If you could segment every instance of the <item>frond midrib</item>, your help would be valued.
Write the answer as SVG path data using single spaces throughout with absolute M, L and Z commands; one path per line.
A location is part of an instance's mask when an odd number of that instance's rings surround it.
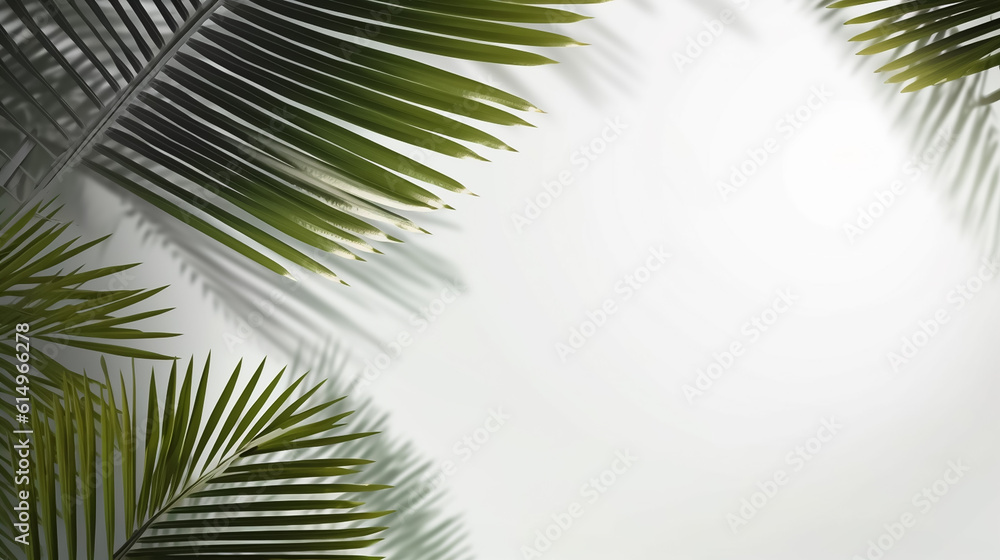
M 53 184 L 66 169 L 72 167 L 119 117 L 124 113 L 138 94 L 142 92 L 187 41 L 200 30 L 205 21 L 223 4 L 225 0 L 208 0 L 192 14 L 136 76 L 125 87 L 121 89 L 95 120 L 88 125 L 85 129 L 59 157 L 41 179 L 37 182 L 33 194 L 23 205 L 29 206 L 43 197 L 49 186 Z
M 198 491 L 218 475 L 225 472 L 231 464 L 240 458 L 242 453 L 260 444 L 265 441 L 280 436 L 282 430 L 269 434 L 265 434 L 260 437 L 250 441 L 236 449 L 229 458 L 222 460 L 208 472 L 204 472 L 200 477 L 159 508 L 156 512 L 130 535 L 128 539 L 114 553 L 111 560 L 124 560 L 132 549 L 159 518 L 168 514 L 180 502 Z

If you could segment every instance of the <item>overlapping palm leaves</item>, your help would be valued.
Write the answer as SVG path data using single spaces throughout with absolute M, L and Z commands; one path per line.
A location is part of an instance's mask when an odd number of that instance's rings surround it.
M 169 309 L 137 310 L 143 302 L 163 289 L 129 289 L 131 264 L 90 269 L 74 263 L 89 256 L 106 238 L 80 243 L 78 238 L 67 239 L 72 224 L 59 222 L 60 208 L 51 201 L 20 210 L 0 210 L 0 329 L 5 335 L 0 344 L 0 393 L 5 397 L 0 419 L 6 426 L 30 427 L 31 422 L 17 422 L 13 406 L 24 406 L 26 398 L 31 397 L 30 419 L 35 414 L 49 414 L 65 404 L 67 395 L 88 395 L 98 408 L 100 385 L 79 372 L 66 357 L 73 348 L 115 356 L 158 360 L 170 357 L 134 346 L 138 341 L 175 336 L 171 333 L 153 332 L 135 328 L 138 322 L 161 315 Z M 7 557 L 14 558 L 13 523 L 6 522 L 13 513 L 14 477 L 0 477 L 0 494 L 4 508 L 4 521 L 0 541 Z M 15 473 L 18 455 L 12 446 L 10 429 L 4 429 L 5 438 L 0 448 L 0 464 L 6 473 Z M 87 414 L 90 420 L 95 412 L 92 408 Z
M 846 8 L 874 4 L 877 9 L 851 19 L 846 23 L 856 25 L 873 24 L 871 28 L 855 36 L 850 40 L 870 43 L 858 53 L 868 55 L 889 52 L 893 53 L 892 60 L 876 71 L 893 74 L 886 80 L 890 83 L 906 83 L 903 92 L 911 92 L 986 71 L 1000 64 L 1000 6 L 995 2 L 979 0 L 935 0 L 929 1 L 841 0 L 830 4 L 829 8 Z M 1000 99 L 1000 92 L 995 92 L 983 101 L 991 102 Z
M 363 414 L 353 434 L 330 434 L 347 415 L 327 413 L 347 390 L 336 355 L 322 354 L 309 361 L 320 366 L 319 377 L 328 381 L 307 388 L 304 377 L 266 376 L 263 362 L 249 378 L 237 367 L 219 394 L 207 361 L 201 369 L 192 361 L 180 375 L 174 361 L 164 395 L 157 391 L 156 376 L 142 373 L 137 393 L 135 363 L 130 378 L 112 376 L 102 358 L 103 379 L 89 379 L 72 371 L 50 370 L 43 378 L 31 377 L 33 399 L 29 423 L 20 428 L 31 428 L 31 548 L 25 549 L 13 539 L 21 533 L 12 516 L 19 501 L 12 477 L 1 477 L 0 500 L 4 521 L 0 534 L 0 553 L 9 558 L 174 558 L 246 556 L 252 558 L 276 558 L 292 550 L 311 558 L 348 559 L 356 548 L 374 546 L 370 554 L 435 559 L 464 557 L 468 552 L 457 520 L 444 518 L 432 502 L 441 489 L 426 487 L 430 466 L 416 456 L 411 446 L 396 441 L 365 437 L 380 429 L 385 419 Z M 101 241 L 76 248 L 75 240 L 62 244 L 55 242 L 72 225 L 56 222 L 58 211 L 47 205 L 32 209 L 16 220 L 8 216 L 1 231 L 6 240 L 48 236 L 26 261 L 43 263 L 36 270 L 64 264 Z M 43 279 L 16 296 L 44 302 L 44 290 L 113 277 L 115 271 L 129 267 L 115 267 L 90 273 L 73 271 L 74 282 L 60 282 L 63 275 L 41 276 L 21 272 L 18 279 Z M 87 302 L 102 296 L 120 305 L 124 316 L 101 332 L 165 312 L 133 313 L 143 297 L 94 290 Z M 417 495 L 421 506 L 392 524 L 398 539 L 384 545 L 370 522 L 403 505 L 411 505 Z M 18 439 L 7 429 L 0 440 L 0 469 L 16 472 Z M 82 348 L 141 358 L 164 357 L 141 349 L 95 344 Z M 366 483 L 373 480 L 398 486 L 397 493 L 375 493 L 367 510 L 355 495 L 385 487 Z M 95 306 L 86 306 L 67 313 L 65 331 L 87 340 L 72 328 Z M 15 378 L 5 373 L 1 392 L 8 398 L 19 394 L 8 386 Z M 51 322 L 32 313 L 32 333 Z M 152 334 L 128 330 L 121 339 L 144 338 Z M 67 294 L 55 310 L 70 306 L 74 298 Z M 6 423 L 13 420 L 6 408 L 0 415 Z M 94 319 L 116 321 L 97 312 Z M 376 459 L 365 474 L 358 469 Z M 24 245 L 12 243 L 8 254 Z M 45 392 L 35 381 L 45 381 Z
M 903 88 L 908 94 L 900 97 L 893 89 L 884 88 L 880 96 L 902 130 L 910 137 L 914 158 L 927 171 L 931 171 L 957 209 L 957 219 L 980 239 L 989 253 L 1000 247 L 1000 162 L 997 158 L 997 148 L 1000 137 L 995 116 L 997 93 L 990 91 L 992 80 L 986 71 L 1000 62 L 995 17 L 1000 10 L 995 2 L 936 0 L 932 2 L 885 2 L 846 22 L 859 25 L 873 24 L 872 28 L 852 39 L 871 43 L 860 52 L 868 58 L 885 57 L 875 68 L 876 72 L 891 73 L 890 83 L 910 82 Z M 851 9 L 862 10 L 869 2 L 828 2 L 819 4 L 841 9 L 826 11 L 824 19 L 838 26 L 843 23 Z M 858 68 L 868 68 L 864 61 Z
M 386 225 L 409 232 L 425 231 L 403 214 L 449 207 L 433 191 L 468 192 L 463 184 L 420 162 L 413 147 L 457 158 L 485 159 L 470 146 L 507 150 L 512 148 L 481 127 L 527 125 L 515 112 L 537 110 L 524 99 L 438 68 L 435 56 L 517 65 L 543 64 L 552 61 L 525 48 L 573 45 L 575 41 L 538 27 L 583 19 L 571 13 L 526 2 L 409 0 L 405 1 L 220 1 L 123 2 L 10 0 L 0 11 L 2 155 L 0 185 L 14 198 L 39 195 L 80 163 L 258 265 L 288 277 L 290 264 L 336 279 L 319 257 L 326 253 L 360 261 L 360 253 L 378 253 L 375 243 L 400 241 L 382 230 Z M 277 557 L 292 543 L 311 557 L 343 557 L 343 550 L 372 543 L 375 530 L 354 526 L 353 513 L 324 513 L 323 520 L 352 523 L 349 529 L 323 527 L 312 532 L 245 530 L 237 543 L 210 541 L 197 520 L 246 490 L 238 484 L 263 468 L 243 462 L 250 453 L 288 452 L 289 447 L 267 449 L 277 441 L 296 446 L 320 427 L 336 427 L 319 421 L 300 429 L 274 432 L 270 442 L 234 436 L 220 454 L 236 458 L 192 479 L 197 460 L 178 470 L 198 421 L 181 419 L 194 385 L 190 367 L 183 383 L 172 372 L 163 420 L 158 417 L 155 385 L 149 396 L 150 443 L 147 438 L 142 477 L 135 470 L 136 398 L 116 406 L 111 381 L 75 383 L 67 370 L 44 375 L 57 397 L 38 404 L 40 529 L 45 538 L 32 553 L 86 550 L 89 558 L 98 555 L 96 508 L 105 512 L 105 552 L 123 556 L 188 557 L 194 553 Z M 59 343 L 107 353 L 144 358 L 165 357 L 119 345 L 119 340 L 164 336 L 126 327 L 161 310 L 116 317 L 111 314 L 156 293 L 114 289 L 103 293 L 84 284 L 126 271 L 127 266 L 64 274 L 56 268 L 92 245 L 50 247 L 63 231 L 58 225 L 37 227 L 40 264 L 3 291 L 25 309 L 57 315 L 64 325 L 42 323 L 42 336 Z M 120 470 L 129 490 L 121 497 L 107 484 L 102 502 L 87 491 L 73 504 L 74 489 L 90 488 L 116 464 L 106 460 L 118 452 L 133 459 Z M 278 500 L 266 500 L 283 514 L 243 519 L 247 528 L 290 521 Z M 273 491 L 358 490 L 354 485 L 266 485 Z M 255 403 L 244 417 L 238 409 L 225 412 L 237 425 L 221 429 L 246 430 L 260 409 Z M 123 499 L 127 539 L 121 548 L 114 525 L 117 497 Z M 348 475 L 358 463 L 326 464 L 323 475 Z M 4 224 L 23 228 L 54 219 L 50 214 Z M 330 403 L 285 417 L 303 423 Z M 187 482 L 225 485 L 217 490 L 182 490 Z M 303 447 L 351 440 L 346 437 L 309 439 Z M 440 551 L 451 539 L 422 543 L 424 552 Z M 262 418 L 249 431 L 272 436 Z M 0 461 L 12 467 L 12 449 L 5 449 Z M 207 366 L 198 387 L 208 384 Z M 118 398 L 129 398 L 122 382 Z M 277 414 L 277 401 L 264 414 Z M 177 505 L 193 498 L 197 506 Z
M 40 373 L 33 391 L 46 402 L 53 392 L 58 393 L 64 381 L 72 382 L 82 379 L 70 366 L 52 358 L 65 348 L 78 348 L 110 355 L 144 359 L 171 359 L 166 355 L 124 344 L 144 340 L 176 336 L 172 333 L 146 331 L 135 327 L 140 321 L 161 315 L 169 309 L 137 311 L 133 308 L 164 289 L 129 289 L 126 273 L 136 265 L 132 264 L 89 269 L 73 263 L 85 256 L 107 238 L 80 243 L 79 238 L 65 239 L 70 224 L 57 221 L 60 209 L 50 201 L 21 211 L 0 211 L 0 332 L 13 333 L 17 324 L 28 323 L 27 346 L 17 350 L 14 337 L 5 337 L 0 343 L 0 379 L 4 393 L 12 393 L 17 363 L 15 355 L 29 354 L 31 369 Z
M 340 482 L 337 477 L 353 474 L 371 461 L 336 453 L 338 445 L 374 434 L 339 431 L 350 412 L 333 412 L 340 399 L 315 398 L 322 383 L 309 385 L 306 375 L 286 381 L 284 369 L 268 381 L 263 361 L 249 377 L 237 366 L 217 399 L 209 399 L 210 359 L 199 369 L 192 359 L 180 374 L 176 363 L 169 373 L 162 410 L 154 375 L 144 404 L 136 392 L 134 367 L 130 379 L 120 374 L 114 380 L 103 361 L 104 389 L 100 397 L 64 386 L 66 397 L 49 413 L 36 416 L 32 495 L 36 505 L 30 552 L 32 558 L 76 557 L 79 550 L 89 559 L 100 558 L 370 558 L 353 553 L 378 542 L 382 528 L 371 523 L 391 512 L 365 509 L 357 496 L 387 488 L 382 485 Z M 317 458 L 304 458 L 316 450 Z
M 575 45 L 576 41 L 538 26 L 579 21 L 581 17 L 562 9 L 492 0 L 451 1 L 227 0 L 107 4 L 68 0 L 69 8 L 54 2 L 41 3 L 50 17 L 45 28 L 32 21 L 34 2 L 12 0 L 9 4 L 26 37 L 37 39 L 44 55 L 33 60 L 14 36 L 0 42 L 13 62 L 5 77 L 25 77 L 16 93 L 52 102 L 11 106 L 1 115 L 26 136 L 59 155 L 37 186 L 44 189 L 78 160 L 145 200 L 274 272 L 289 275 L 287 263 L 336 279 L 336 275 L 315 257 L 324 252 L 352 259 L 378 251 L 374 244 L 398 240 L 382 229 L 389 226 L 414 233 L 423 230 L 403 213 L 448 207 L 432 190 L 468 192 L 465 186 L 404 153 L 405 144 L 458 158 L 484 159 L 470 145 L 510 150 L 504 142 L 468 122 L 505 126 L 529 124 L 512 112 L 537 110 L 521 98 L 417 60 L 417 53 L 503 64 L 534 65 L 552 62 L 530 48 Z M 40 87 L 40 59 L 59 69 L 73 81 L 67 93 Z M 71 141 L 45 140 L 25 126 L 44 119 Z M 73 104 L 84 98 L 100 109 L 95 118 Z M 604 0 L 545 3 L 549 4 L 596 3 Z

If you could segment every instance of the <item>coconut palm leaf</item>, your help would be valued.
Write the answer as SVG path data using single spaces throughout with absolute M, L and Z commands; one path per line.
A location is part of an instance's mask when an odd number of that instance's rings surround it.
M 107 237 L 83 243 L 77 238 L 65 239 L 71 224 L 58 221 L 60 209 L 50 201 L 21 211 L 0 211 L 0 331 L 6 334 L 0 342 L 0 392 L 12 395 L 18 367 L 27 364 L 36 383 L 33 391 L 45 401 L 52 391 L 57 392 L 65 379 L 72 383 L 83 379 L 56 357 L 61 351 L 75 348 L 123 357 L 160 360 L 173 359 L 163 354 L 127 345 L 137 341 L 176 336 L 172 333 L 146 331 L 134 327 L 136 323 L 166 313 L 169 309 L 138 311 L 134 308 L 164 289 L 130 289 L 125 273 L 137 265 L 131 264 L 90 269 L 75 263 L 102 243 Z M 14 328 L 20 324 L 28 326 L 17 335 Z
M 17 24 L 0 36 L 0 46 L 8 56 L 4 76 L 13 86 L 1 117 L 25 139 L 58 154 L 36 186 L 40 190 L 61 179 L 78 161 L 158 208 L 274 272 L 289 275 L 288 264 L 334 278 L 338 277 L 314 255 L 322 252 L 360 261 L 362 253 L 378 253 L 375 243 L 399 241 L 384 230 L 387 226 L 409 232 L 425 231 L 403 213 L 449 207 L 433 190 L 465 193 L 467 187 L 410 156 L 414 148 L 458 158 L 485 159 L 470 146 L 507 150 L 511 147 L 473 123 L 502 126 L 529 125 L 514 112 L 537 110 L 532 104 L 514 95 L 439 68 L 438 57 L 527 66 L 553 62 L 532 49 L 579 44 L 541 26 L 578 21 L 583 16 L 529 2 L 409 0 L 198 1 L 109 2 L 11 0 L 6 19 Z M 48 87 L 42 77 L 54 70 L 66 79 L 64 91 Z M 34 134 L 33 124 L 51 122 L 49 135 Z M 32 15 L 44 10 L 48 15 L 40 26 Z M 600 3 L 606 0 L 579 0 L 576 4 Z
M 853 37 L 852 41 L 870 43 L 858 54 L 869 55 L 892 52 L 892 60 L 875 71 L 882 73 L 892 73 L 887 83 L 905 83 L 904 92 L 911 92 L 986 71 L 1000 64 L 1000 5 L 994 2 L 979 0 L 933 0 L 929 1 L 840 0 L 829 5 L 830 8 L 849 8 L 877 4 L 877 9 L 850 19 L 846 23 L 850 25 L 872 24 L 871 28 Z M 1000 98 L 1000 90 L 984 99 L 990 102 Z
M 341 444 L 374 434 L 339 431 L 350 412 L 333 412 L 340 399 L 315 399 L 322 381 L 297 396 L 297 389 L 307 386 L 306 375 L 286 381 L 284 368 L 268 382 L 263 361 L 248 377 L 237 364 L 218 398 L 209 399 L 210 358 L 197 375 L 193 358 L 182 374 L 174 363 L 161 396 L 154 374 L 144 405 L 136 391 L 134 365 L 130 380 L 120 373 L 114 381 L 102 361 L 105 391 L 99 398 L 66 384 L 64 397 L 50 413 L 35 413 L 32 465 L 34 518 L 28 555 L 32 558 L 248 558 L 252 559 L 297 558 L 366 559 L 354 553 L 381 540 L 377 535 L 386 528 L 371 523 L 391 513 L 365 508 L 359 497 L 388 487 L 383 485 L 340 482 L 339 477 L 356 473 L 371 461 L 333 453 Z
M 858 70 L 866 71 L 872 69 L 871 61 L 881 53 L 891 61 L 913 61 L 916 68 L 930 68 L 921 65 L 934 59 L 948 67 L 947 78 L 933 83 L 922 82 L 915 88 L 917 73 L 904 80 L 914 80 L 905 90 L 914 92 L 901 97 L 888 87 L 875 92 L 897 125 L 910 139 L 910 149 L 920 171 L 943 185 L 942 193 L 953 208 L 953 217 L 974 235 L 988 253 L 1000 248 L 1000 199 L 997 195 L 1000 178 L 1000 162 L 997 158 L 997 147 L 1000 136 L 996 123 L 996 92 L 990 92 L 991 81 L 987 73 L 975 71 L 982 62 L 962 61 L 945 56 L 978 35 L 980 43 L 993 35 L 982 27 L 984 20 L 970 20 L 971 16 L 987 6 L 997 11 L 995 3 L 973 2 L 905 2 L 853 18 L 848 23 L 879 22 L 869 33 L 855 36 L 854 40 L 870 40 L 879 46 L 857 61 Z M 822 19 L 832 25 L 841 26 L 850 5 L 838 2 L 829 6 L 842 9 L 822 11 Z M 905 37 L 897 43 L 887 43 L 890 37 Z M 922 163 L 928 153 L 934 157 L 925 167 Z M 994 64 L 993 55 L 981 59 Z M 875 66 L 875 70 L 891 71 L 891 68 Z

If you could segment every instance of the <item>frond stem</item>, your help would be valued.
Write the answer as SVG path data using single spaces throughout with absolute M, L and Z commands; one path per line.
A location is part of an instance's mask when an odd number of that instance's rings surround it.
M 37 200 L 60 175 L 66 169 L 75 165 L 82 156 L 127 109 L 136 96 L 154 79 L 163 67 L 215 11 L 224 0 L 209 0 L 202 4 L 197 10 L 145 66 L 128 85 L 119 92 L 114 99 L 103 111 L 53 164 L 49 170 L 36 184 L 34 193 L 26 204 L 30 204 Z

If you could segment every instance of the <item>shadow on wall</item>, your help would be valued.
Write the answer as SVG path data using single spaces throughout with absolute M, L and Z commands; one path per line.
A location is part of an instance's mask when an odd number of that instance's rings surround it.
M 445 257 L 423 247 L 419 238 L 380 247 L 386 255 L 369 255 L 366 263 L 324 255 L 317 257 L 349 282 L 350 286 L 302 272 L 297 280 L 261 272 L 256 264 L 216 243 L 208 243 L 184 230 L 186 225 L 163 214 L 140 200 L 130 200 L 128 214 L 139 226 L 122 221 L 124 227 L 137 227 L 144 244 L 158 246 L 168 255 L 182 276 L 196 285 L 214 310 L 237 327 L 226 338 L 227 350 L 238 353 L 252 339 L 266 339 L 278 348 L 294 348 L 304 341 L 318 341 L 332 336 L 358 353 L 377 348 L 381 341 L 370 327 L 373 318 L 394 318 L 398 323 L 419 310 L 419 304 L 430 300 L 444 288 L 459 281 L 457 270 Z M 440 220 L 435 216 L 429 216 L 425 223 Z
M 363 495 L 367 506 L 379 511 L 393 510 L 394 514 L 386 518 L 389 529 L 384 540 L 372 549 L 372 555 L 403 560 L 459 560 L 476 556 L 467 541 L 467 534 L 459 518 L 445 512 L 447 489 L 435 475 L 439 470 L 411 444 L 392 431 L 389 415 L 381 411 L 368 399 L 358 400 L 348 396 L 345 407 L 356 412 L 348 420 L 353 432 L 380 432 L 377 436 L 337 444 L 336 453 L 343 457 L 362 457 L 376 461 L 357 474 L 337 477 L 351 483 L 354 476 L 359 483 L 371 482 L 393 486 L 390 490 Z M 347 358 L 334 343 L 298 353 L 300 361 L 291 367 L 291 371 L 304 371 L 308 369 L 329 381 L 322 388 L 323 398 L 337 398 L 349 394 L 349 382 L 344 375 Z
M 854 56 L 866 43 L 850 42 L 851 37 L 868 30 L 870 25 L 844 26 L 844 22 L 854 16 L 875 10 L 871 8 L 858 12 L 825 8 L 831 2 L 825 0 L 811 4 L 816 20 L 830 31 L 831 39 L 843 53 L 845 61 L 860 76 L 870 83 L 874 97 L 880 101 L 891 118 L 896 129 L 909 139 L 909 149 L 916 160 L 919 171 L 935 179 L 933 183 L 949 206 L 955 220 L 990 254 L 1000 248 L 1000 197 L 997 186 L 1000 181 L 1000 168 L 996 104 L 990 104 L 988 96 L 997 86 L 996 73 L 985 72 L 910 93 L 899 93 L 903 85 L 882 83 L 888 75 L 873 73 L 881 66 L 930 43 L 953 35 L 974 24 L 945 30 L 923 38 L 913 44 L 870 56 Z

